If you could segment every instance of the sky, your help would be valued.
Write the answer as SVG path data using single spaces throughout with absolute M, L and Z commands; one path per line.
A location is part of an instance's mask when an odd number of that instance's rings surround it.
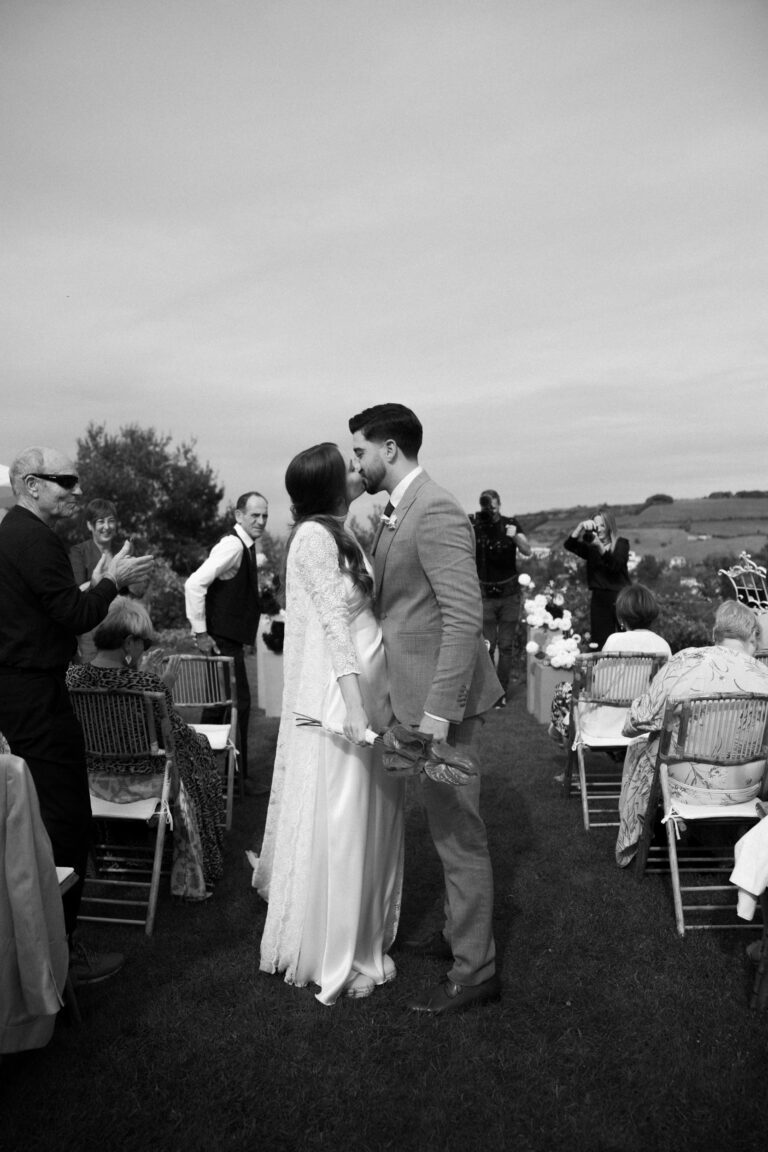
M 768 4 L 763 0 L 138 0 L 3 0 L 0 11 L 0 194 L 2 198 L 0 463 L 27 444 L 49 444 L 71 453 L 91 420 L 114 432 L 132 422 L 190 442 L 213 468 L 229 499 L 256 487 L 271 500 L 271 531 L 283 535 L 291 518 L 282 478 L 293 454 L 324 439 L 350 450 L 347 418 L 371 404 L 395 400 L 414 408 L 426 430 L 420 462 L 471 511 L 484 487 L 497 488 L 506 514 L 573 505 L 641 501 L 657 491 L 683 498 L 725 489 L 768 488 L 765 463 L 768 359 Z M 352 508 L 362 517 L 374 506 L 368 495 Z

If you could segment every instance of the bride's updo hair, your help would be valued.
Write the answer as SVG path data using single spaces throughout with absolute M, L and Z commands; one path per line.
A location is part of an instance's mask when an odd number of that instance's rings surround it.
M 322 525 L 335 539 L 339 556 L 339 567 L 350 574 L 355 584 L 368 596 L 372 590 L 372 581 L 366 569 L 360 549 L 356 542 L 346 531 L 340 517 L 347 509 L 347 466 L 337 444 L 325 442 L 300 452 L 290 461 L 285 476 L 285 485 L 292 502 L 294 525 L 288 543 L 287 554 L 298 527 L 311 519 Z

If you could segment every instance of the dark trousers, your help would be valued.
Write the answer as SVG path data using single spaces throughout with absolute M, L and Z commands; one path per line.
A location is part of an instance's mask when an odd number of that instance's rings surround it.
M 13 753 L 26 761 L 36 788 L 42 819 L 51 841 L 55 865 L 73 867 L 80 880 L 63 897 L 66 930 L 70 934 L 75 928 L 87 866 L 91 832 L 91 810 L 83 733 L 72 709 L 65 685 L 65 669 L 53 671 L 28 671 L 0 668 L 0 727 Z
M 492 660 L 498 647 L 498 661 L 497 674 L 505 695 L 508 691 L 508 684 L 513 664 L 515 643 L 519 619 L 519 594 L 496 597 L 483 597 L 483 636 L 490 645 L 489 652 Z
M 245 662 L 244 644 L 210 633 L 211 637 L 214 641 L 221 655 L 234 658 L 234 666 L 236 685 L 236 701 L 238 713 L 238 733 L 240 757 L 239 766 L 243 781 L 248 778 L 248 734 L 251 706 L 251 697 Z M 202 723 L 215 723 L 221 721 L 222 710 L 218 708 L 208 708 L 203 711 Z
M 591 643 L 596 644 L 598 649 L 602 648 L 608 636 L 618 631 L 618 623 L 615 612 L 615 605 L 619 590 L 612 590 L 594 589 L 592 592 L 590 610 L 590 635 Z

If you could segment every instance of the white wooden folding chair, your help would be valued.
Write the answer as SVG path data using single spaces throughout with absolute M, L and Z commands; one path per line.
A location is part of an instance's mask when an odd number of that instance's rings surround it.
M 633 741 L 623 735 L 622 728 L 631 702 L 644 692 L 653 677 L 666 660 L 664 655 L 619 653 L 590 653 L 578 657 L 574 669 L 566 767 L 563 782 L 565 797 L 580 795 L 584 828 L 619 826 L 618 803 L 621 787 L 622 765 L 605 756 L 587 766 L 586 754 L 591 751 L 625 749 Z
M 178 656 L 179 666 L 178 675 L 171 691 L 175 706 L 195 731 L 206 736 L 214 752 L 223 758 L 225 799 L 225 826 L 228 831 L 232 825 L 234 788 L 238 758 L 238 721 L 234 658 L 224 656 L 205 656 L 191 654 Z M 201 711 L 212 708 L 221 709 L 222 720 L 208 724 L 200 719 Z M 242 795 L 242 777 L 240 783 Z
M 768 696 L 723 694 L 668 702 L 664 714 L 654 774 L 635 866 L 638 880 L 647 870 L 670 871 L 677 931 L 682 937 L 687 929 L 739 928 L 751 926 L 737 920 L 735 890 L 727 879 L 733 867 L 733 843 L 760 815 L 757 803 L 766 786 L 766 757 L 768 753 Z M 740 769 L 757 782 L 747 788 L 711 788 L 727 770 Z M 703 787 L 694 790 L 669 775 L 676 766 L 683 766 L 687 774 L 693 774 Z M 659 802 L 666 831 L 666 845 L 653 845 Z M 702 829 L 714 825 L 724 833 L 725 842 L 715 843 Z M 681 872 L 695 881 L 681 885 Z M 708 803 L 696 802 L 706 792 Z M 721 876 L 723 883 L 709 883 Z M 689 844 L 678 843 L 684 836 Z
M 151 797 L 122 803 L 107 801 L 91 795 L 92 816 L 106 828 L 139 825 L 139 843 L 119 842 L 109 835 L 93 844 L 91 853 L 95 871 L 94 877 L 87 878 L 82 903 L 81 920 L 143 925 L 148 936 L 153 932 L 161 874 L 166 827 L 171 821 L 169 801 L 178 789 L 178 774 L 175 761 L 172 731 L 163 694 L 151 692 L 70 689 L 70 698 L 84 733 L 89 770 L 120 778 L 123 784 L 139 771 L 146 777 L 147 766 L 156 766 L 153 775 L 160 776 L 161 784 Z M 103 912 L 90 912 L 92 905 Z M 103 914 L 109 908 L 118 914 Z M 146 909 L 139 918 L 136 909 Z M 104 897 L 102 890 L 113 894 Z

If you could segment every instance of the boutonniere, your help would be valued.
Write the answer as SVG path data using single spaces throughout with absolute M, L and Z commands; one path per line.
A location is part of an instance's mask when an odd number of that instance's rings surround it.
M 394 530 L 397 525 L 397 518 L 394 512 L 391 515 L 381 514 L 381 522 L 390 530 Z

